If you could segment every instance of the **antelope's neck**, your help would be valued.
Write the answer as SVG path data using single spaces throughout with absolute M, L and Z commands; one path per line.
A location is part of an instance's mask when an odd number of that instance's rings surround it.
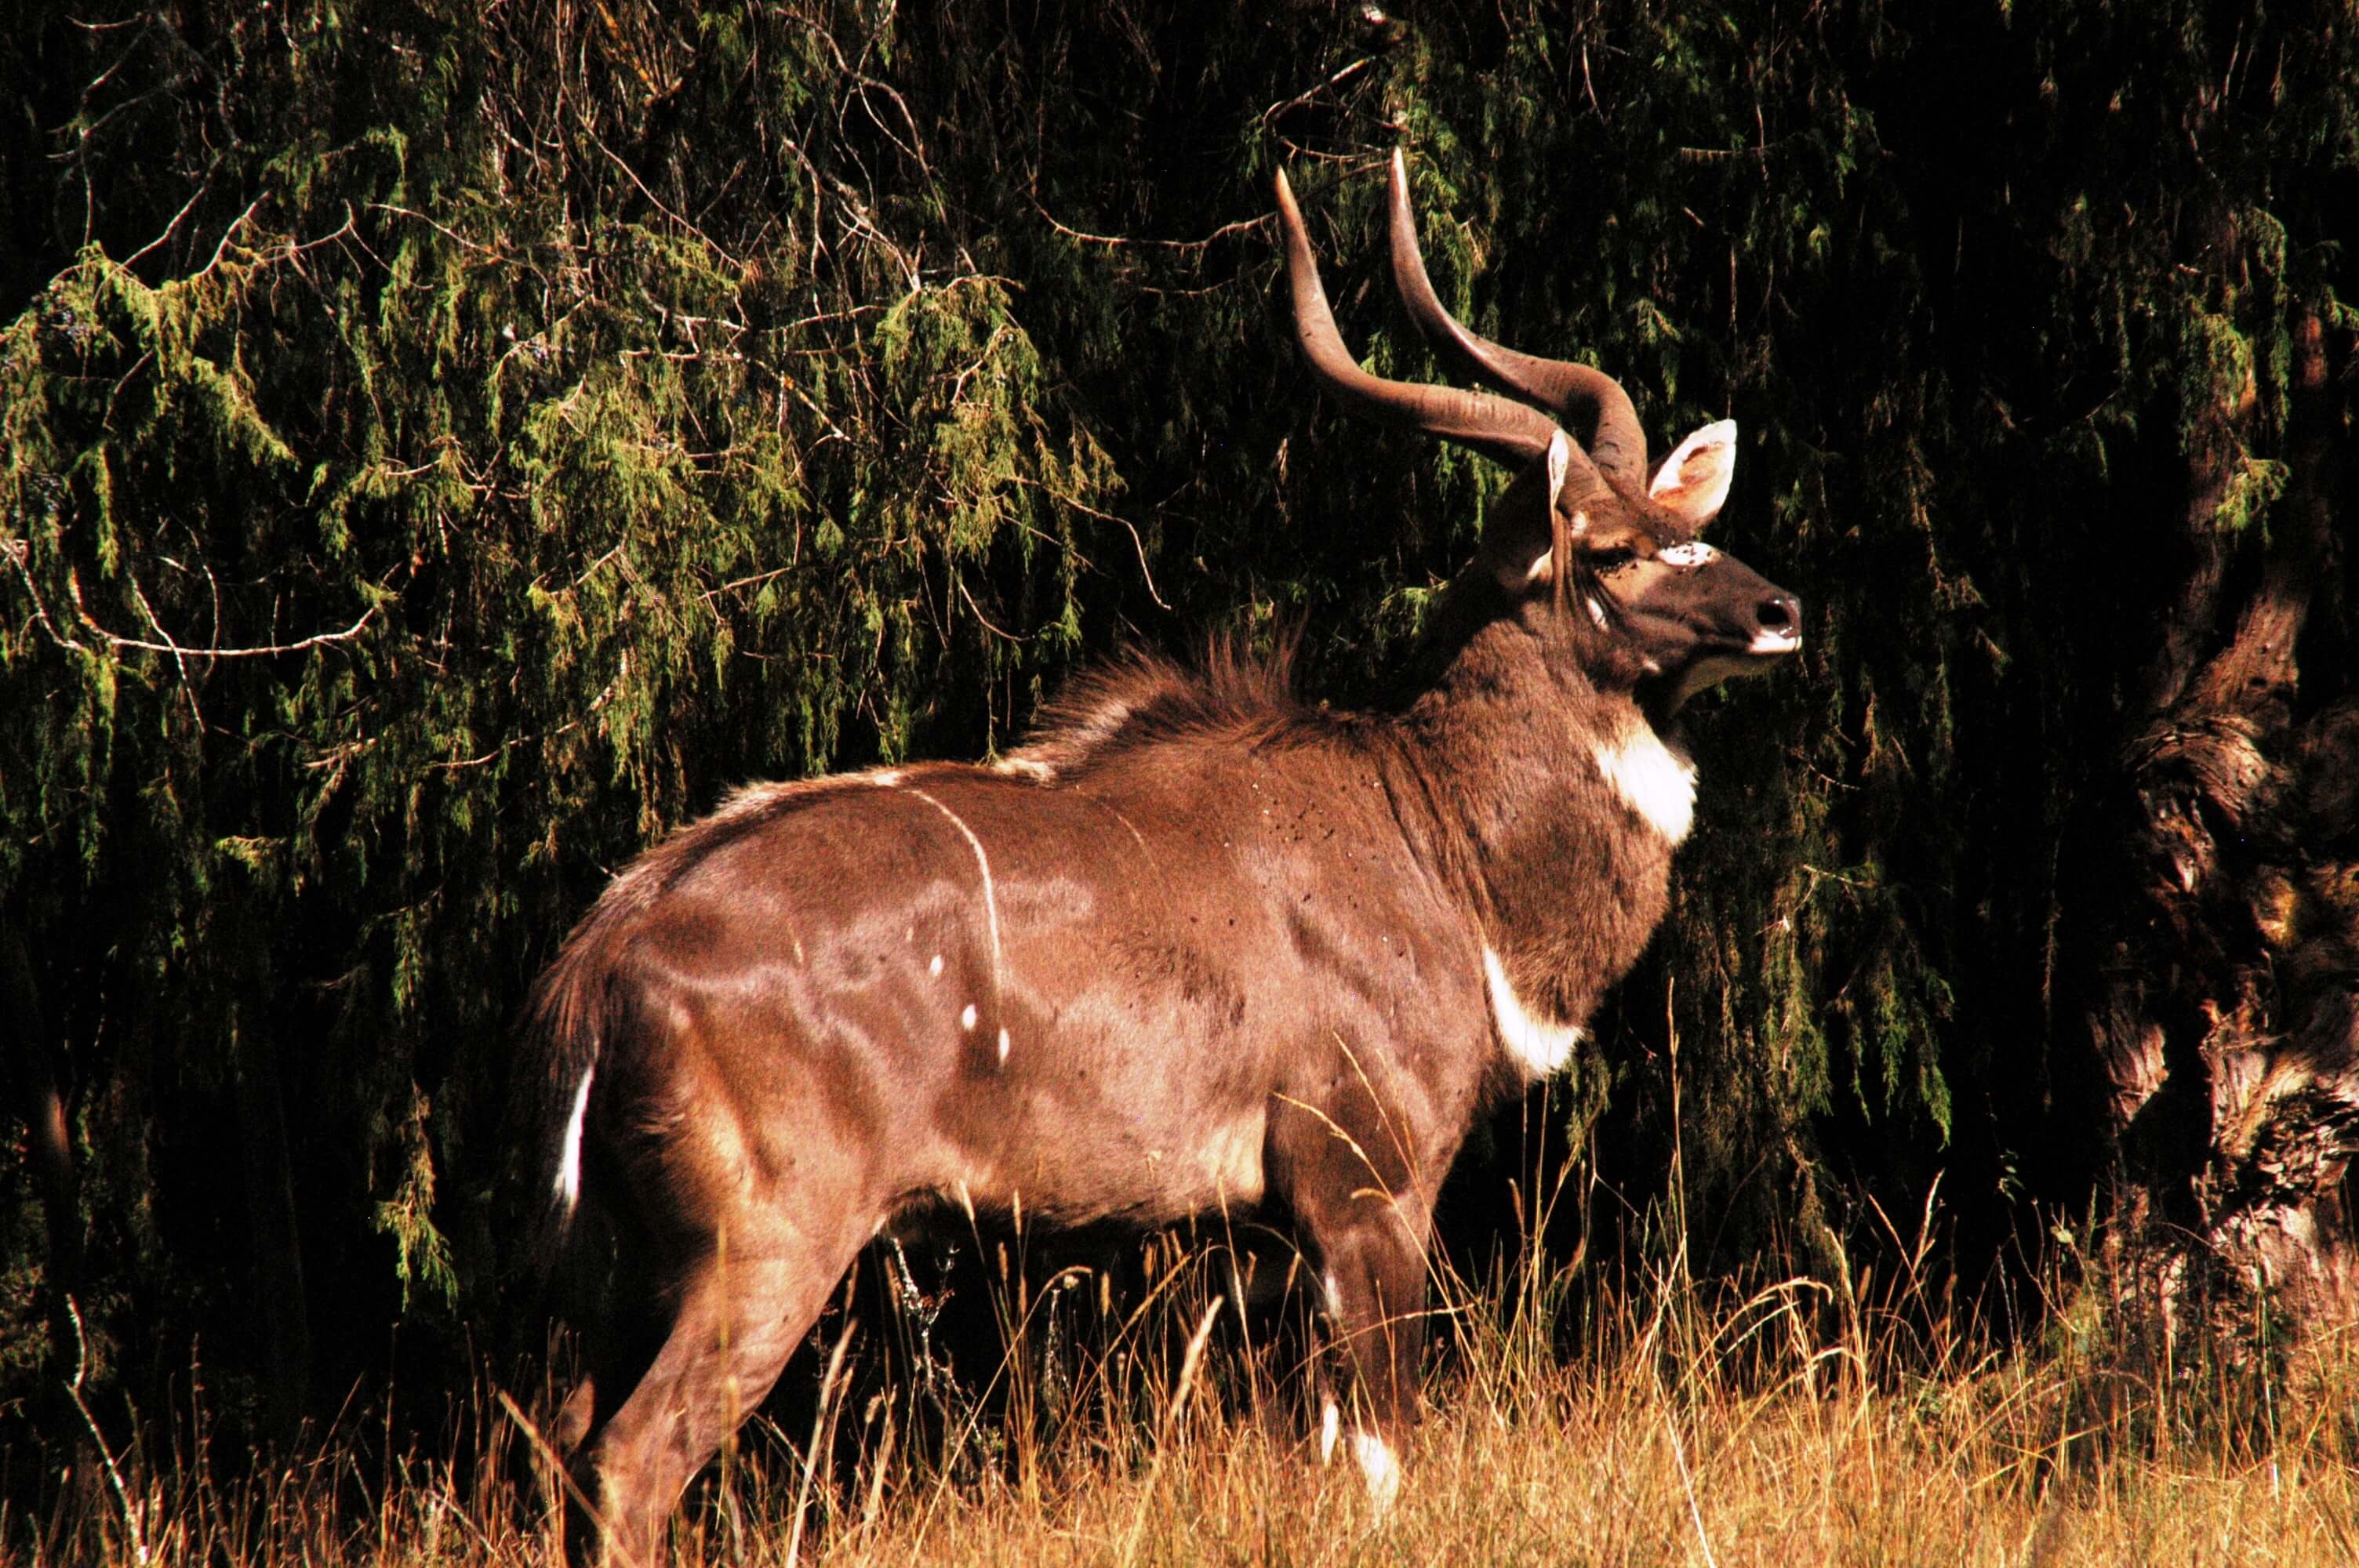
M 1424 777 L 1449 782 L 1446 789 L 1429 789 L 1450 854 L 1444 874 L 1461 885 L 1479 928 L 1487 989 L 1504 1044 L 1535 1076 L 1561 1065 L 1603 993 L 1633 965 L 1667 908 L 1670 856 L 1691 827 L 1696 772 L 1682 747 L 1661 737 L 1629 695 L 1599 690 L 1570 662 L 1547 660 L 1537 642 L 1510 626 L 1477 637 L 1408 713 L 1404 729 Z

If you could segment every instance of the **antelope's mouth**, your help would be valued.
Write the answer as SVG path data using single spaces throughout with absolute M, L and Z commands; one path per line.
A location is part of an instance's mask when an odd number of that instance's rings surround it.
M 1802 640 L 1799 624 L 1788 624 L 1778 628 L 1765 627 L 1757 630 L 1745 652 L 1749 657 L 1772 658 L 1799 651 Z

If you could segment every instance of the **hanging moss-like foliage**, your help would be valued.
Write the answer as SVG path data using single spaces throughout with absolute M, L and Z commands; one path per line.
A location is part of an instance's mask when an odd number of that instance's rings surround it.
M 2349 470 L 2347 417 L 2306 478 L 2288 438 L 2295 334 L 2313 319 L 2348 386 L 2347 247 L 2359 207 L 2359 48 L 2346 6 L 2082 5 L 2060 8 L 1510 4 L 1492 10 L 905 5 L 216 4 L 37 3 L 0 46 L 0 73 L 27 111 L 0 132 L 0 983 L 22 1157 L 0 1171 L 0 1410 L 30 1410 L 72 1291 L 104 1390 L 162 1388 L 201 1344 L 214 1393 L 266 1424 L 330 1409 L 405 1324 L 404 1368 L 434 1378 L 501 1312 L 506 1033 L 534 972 L 614 869 L 745 778 L 1001 747 L 1077 660 L 1121 645 L 1303 627 L 1309 695 L 1347 704 L 1381 694 L 1505 476 L 1342 418 L 1294 363 L 1264 223 L 1274 168 L 1302 189 L 1348 340 L 1386 374 L 1432 376 L 1382 276 L 1382 161 L 1406 146 L 1438 287 L 1478 330 L 1620 376 L 1657 443 L 1734 416 L 1743 460 L 1715 538 L 1807 600 L 1801 667 L 1701 700 L 1690 718 L 1705 783 L 1672 918 L 1577 1071 L 1603 1168 L 1643 1202 L 1679 1132 L 1698 1259 L 1724 1267 L 1918 1211 L 1938 1173 L 1970 1258 L 1990 1259 L 2041 1203 L 2083 1203 L 2106 1152 L 2074 990 L 2114 885 L 2080 864 L 2158 681 L 2200 661 L 2237 591 L 2290 503 Z M 2329 557 L 2305 639 L 2313 707 L 2348 688 L 2347 556 Z M 1500 1182 L 1478 1139 L 1465 1212 Z

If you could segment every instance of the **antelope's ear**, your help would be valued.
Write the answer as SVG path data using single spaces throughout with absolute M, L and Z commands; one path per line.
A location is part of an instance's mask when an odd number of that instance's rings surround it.
M 1683 520 L 1691 530 L 1700 530 L 1715 517 L 1724 503 L 1733 476 L 1736 427 L 1734 420 L 1724 420 L 1701 427 L 1686 438 L 1665 460 L 1651 481 L 1650 497 Z
M 1511 592 L 1519 592 L 1549 579 L 1554 570 L 1555 514 L 1571 470 L 1572 453 L 1570 438 L 1560 429 L 1552 435 L 1542 461 L 1528 464 L 1493 505 L 1484 535 L 1484 547 L 1495 577 Z

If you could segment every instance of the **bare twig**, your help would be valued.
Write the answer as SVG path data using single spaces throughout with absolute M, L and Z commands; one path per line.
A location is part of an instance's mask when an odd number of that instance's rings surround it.
M 131 586 L 135 600 L 150 628 L 169 648 L 180 676 L 182 692 L 190 708 L 192 717 L 201 730 L 203 723 L 201 711 L 198 705 L 187 662 L 187 654 L 162 625 L 136 581 L 133 579 Z
M 426 224 L 468 251 L 483 251 L 487 248 L 480 243 L 470 239 L 424 213 L 395 204 L 381 202 L 372 202 L 367 210 L 409 218 Z
M 1160 595 L 1152 579 L 1141 535 L 1135 524 L 1123 516 L 1098 509 L 1038 480 L 1018 475 L 1015 481 L 1038 489 L 1060 503 L 1098 520 L 1118 523 L 1131 535 L 1141 567 L 1143 581 L 1155 603 L 1168 612 L 1173 609 Z
M 1280 115 L 1312 100 L 1322 92 L 1332 90 L 1374 63 L 1374 57 L 1364 57 L 1342 68 L 1324 81 L 1291 99 L 1272 104 L 1265 110 L 1260 117 L 1260 123 L 1266 125 Z
M 959 580 L 957 584 L 960 594 L 978 621 L 985 629 L 1006 641 L 1021 643 L 1032 640 L 1029 636 L 1009 633 L 998 627 L 984 614 L 962 581 Z
M 585 122 L 582 128 L 593 146 L 623 172 L 632 184 L 658 211 L 688 233 L 692 235 L 732 270 L 742 275 L 745 265 L 693 222 L 671 210 L 642 179 L 631 164 L 615 152 Z
M 209 275 L 221 264 L 237 231 L 247 222 L 264 201 L 269 200 L 269 193 L 266 191 L 255 199 L 224 230 L 222 237 L 212 257 L 204 267 L 189 281 L 192 282 Z
M 55 645 L 81 653 L 90 652 L 87 644 L 61 633 L 50 619 L 28 570 L 29 546 L 27 540 L 13 539 L 0 543 L 0 554 L 15 567 L 23 581 L 37 621 Z
M 1275 215 L 1268 213 L 1223 224 L 1199 240 L 1178 241 L 1093 233 L 1070 227 L 1049 213 L 1035 193 L 1029 199 L 1036 211 L 1056 232 L 1081 242 L 1110 246 L 1147 247 L 1172 251 L 1199 252 L 1233 234 L 1267 230 Z
M 157 642 L 122 636 L 98 624 L 83 605 L 78 577 L 69 577 L 69 588 L 78 617 L 87 628 L 114 648 L 166 653 L 181 661 L 190 657 L 215 659 L 274 656 L 349 641 L 358 636 L 382 607 L 371 604 L 352 625 L 341 631 L 319 633 L 289 643 L 263 645 L 189 647 L 172 641 L 159 625 L 157 629 L 168 641 Z M 33 588 L 28 572 L 24 577 L 29 592 Z M 49 619 L 44 612 L 40 617 L 46 626 Z M 66 645 L 82 648 L 79 643 Z M 36 610 L 40 612 L 36 592 Z
M 143 1566 L 149 1562 L 149 1551 L 142 1523 L 143 1509 L 130 1497 L 120 1470 L 82 1394 L 87 1370 L 87 1346 L 85 1327 L 76 1300 L 69 1293 L 64 1303 L 76 1339 L 76 1363 L 73 1376 L 67 1385 L 68 1395 L 85 1424 L 102 1461 L 123 1517 L 125 1526 L 131 1541 L 134 1562 Z
M 210 178 L 200 182 L 194 193 L 155 238 L 122 260 L 119 265 L 127 268 L 168 242 L 182 222 L 210 190 Z

